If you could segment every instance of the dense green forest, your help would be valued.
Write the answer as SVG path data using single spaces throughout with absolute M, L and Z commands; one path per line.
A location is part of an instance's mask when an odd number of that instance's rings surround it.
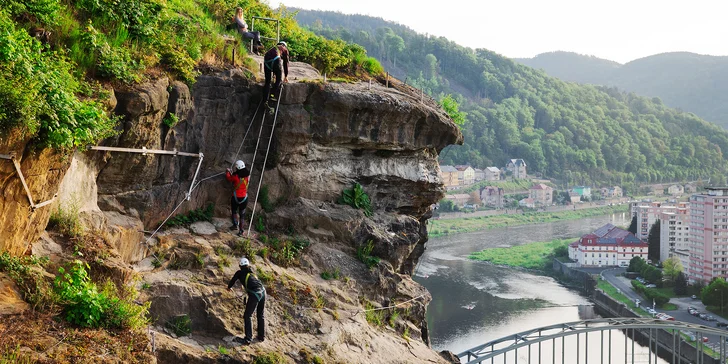
M 550 52 L 528 59 L 516 59 L 521 63 L 534 68 L 542 69 L 548 74 L 567 81 L 612 86 L 646 96 L 661 98 L 667 105 L 691 112 L 706 120 L 728 128 L 728 57 L 720 57 L 681 52 L 659 54 L 635 60 L 623 65 L 611 61 L 569 52 Z
M 530 173 L 539 172 L 548 177 L 559 179 L 569 179 L 571 183 L 600 184 L 621 184 L 631 190 L 636 183 L 678 181 L 710 176 L 713 183 L 723 183 L 727 165 L 722 153 L 728 150 L 728 134 L 717 126 L 704 121 L 696 116 L 666 107 L 657 97 L 652 99 L 621 92 L 614 88 L 568 83 L 547 75 L 542 71 L 524 66 L 488 50 L 463 47 L 442 37 L 419 34 L 405 26 L 366 16 L 296 9 L 299 23 L 328 38 L 355 42 L 365 47 L 370 55 L 377 57 L 391 73 L 437 97 L 452 93 L 468 116 L 462 128 L 465 139 L 464 145 L 450 147 L 441 154 L 441 163 L 470 164 L 478 167 L 503 166 L 510 157 L 526 159 Z
M 250 23 L 252 15 L 280 19 L 280 35 L 287 41 L 294 59 L 310 63 L 324 72 L 343 72 L 349 75 L 364 75 L 381 73 L 381 65 L 359 45 L 324 38 L 298 26 L 292 14 L 284 8 L 273 10 L 266 4 L 256 0 L 119 0 L 109 1 L 81 0 L 68 2 L 57 0 L 0 0 L 0 143 L 8 134 L 18 138 L 33 137 L 39 145 L 67 149 L 91 143 L 111 135 L 116 121 L 105 109 L 104 102 L 110 95 L 109 89 L 142 82 L 165 75 L 193 84 L 200 70 L 221 70 L 228 66 L 233 50 L 225 39 L 240 39 L 239 35 L 228 27 L 237 6 L 244 7 L 244 15 Z M 238 63 L 257 70 L 257 64 L 245 58 L 245 42 L 238 42 Z M 272 36 L 275 32 L 271 25 L 259 22 L 256 27 L 263 35 Z

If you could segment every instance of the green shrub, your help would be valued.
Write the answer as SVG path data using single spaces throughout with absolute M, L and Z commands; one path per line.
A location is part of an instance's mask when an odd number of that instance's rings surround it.
M 265 219 L 264 217 L 259 215 L 255 225 L 256 229 L 256 231 L 261 232 L 265 232 L 266 228 L 265 223 Z
M 35 38 L 31 38 L 25 29 L 17 28 L 4 9 L 0 11 L 0 134 L 21 126 L 27 135 L 36 136 L 41 144 L 59 148 L 69 148 L 94 143 L 98 140 L 111 136 L 116 120 L 106 114 L 102 105 L 94 101 L 82 101 L 76 96 L 81 84 L 73 75 L 72 71 L 74 67 L 62 53 L 47 50 Z
M 320 277 L 325 280 L 338 279 L 340 278 L 340 272 L 339 268 L 334 268 L 336 269 L 332 272 L 326 271 L 321 272 Z
M 130 286 L 121 298 L 115 285 L 108 280 L 105 284 L 102 291 L 92 282 L 87 272 L 88 264 L 77 260 L 70 263 L 64 268 L 59 268 L 59 273 L 54 282 L 55 292 L 63 306 L 63 313 L 66 320 L 79 326 L 96 328 L 101 327 L 139 330 L 148 324 L 146 317 L 149 305 L 136 305 L 133 301 L 136 297 L 136 291 Z
M 377 310 L 368 300 L 365 304 L 365 317 L 367 322 L 375 326 L 383 326 L 385 321 L 385 317 L 384 310 Z
M 0 253 L 0 272 L 4 272 L 16 283 L 23 298 L 27 302 L 33 305 L 35 309 L 43 310 L 50 309 L 58 304 L 58 300 L 49 281 L 43 275 L 39 270 L 48 263 L 48 258 L 39 258 L 32 256 L 13 257 L 7 251 Z
M 267 185 L 265 185 L 261 187 L 260 192 L 260 196 L 259 201 L 261 205 L 261 206 L 265 212 L 271 212 L 274 210 L 274 206 L 271 201 L 269 197 L 269 189 Z
M 255 357 L 252 364 L 283 364 L 287 362 L 282 355 L 275 352 L 269 352 L 271 353 L 262 354 Z
M 367 265 L 370 269 L 375 266 L 380 262 L 380 258 L 371 255 L 374 247 L 372 239 L 365 244 L 363 244 L 357 247 L 357 258 L 363 263 Z
M 172 226 L 187 225 L 199 221 L 211 221 L 214 214 L 214 203 L 209 203 L 204 209 L 202 208 L 192 210 L 185 214 L 180 214 L 176 215 L 168 220 L 165 224 L 165 226 Z
M 181 315 L 172 318 L 168 321 L 167 326 L 175 335 L 179 337 L 186 336 L 190 335 L 192 331 L 191 328 L 191 318 L 187 315 Z
M 80 221 L 80 203 L 77 199 L 73 199 L 64 204 L 60 202 L 56 209 L 52 212 L 48 222 L 48 228 L 53 229 L 66 236 L 73 237 L 78 237 L 83 235 L 84 229 Z
M 346 204 L 351 206 L 357 209 L 363 209 L 365 216 L 372 216 L 372 211 L 370 199 L 368 195 L 364 191 L 362 187 L 359 183 L 355 183 L 354 187 L 351 189 L 345 189 L 342 193 L 342 195 L 338 202 L 341 204 Z

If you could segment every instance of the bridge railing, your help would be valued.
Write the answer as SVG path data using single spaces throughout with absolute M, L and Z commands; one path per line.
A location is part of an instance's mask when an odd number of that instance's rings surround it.
M 720 329 L 676 321 L 666 321 L 644 318 L 611 318 L 607 319 L 586 320 L 546 326 L 525 331 L 494 340 L 462 352 L 458 356 L 463 363 L 577 363 L 658 363 L 658 355 L 670 363 L 726 363 L 728 331 Z M 703 343 L 702 338 L 713 337 L 713 341 L 708 344 Z M 690 338 L 695 342 L 695 346 L 690 344 Z

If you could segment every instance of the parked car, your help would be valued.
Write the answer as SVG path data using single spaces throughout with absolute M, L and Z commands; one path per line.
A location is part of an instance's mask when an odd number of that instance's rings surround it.
M 697 296 L 696 295 L 692 295 L 691 298 L 693 299 L 697 299 Z
M 654 316 L 657 315 L 657 311 L 651 308 L 650 308 L 646 311 L 649 313 Z
M 707 315 L 706 320 L 709 321 L 715 321 L 717 320 L 714 316 L 710 315 Z
M 693 312 L 689 312 L 694 316 L 699 316 L 700 314 L 700 312 L 696 310 L 691 311 Z
M 706 337 L 702 337 L 702 342 L 705 343 L 709 342 L 709 339 Z
M 728 327 L 728 323 L 724 322 L 722 322 L 718 321 L 717 323 L 716 321 L 716 327 Z
M 708 315 L 704 314 L 705 313 L 701 313 L 697 316 L 700 318 L 704 320 L 707 320 Z
M 656 285 L 654 284 L 648 284 L 644 286 L 647 288 L 656 288 Z

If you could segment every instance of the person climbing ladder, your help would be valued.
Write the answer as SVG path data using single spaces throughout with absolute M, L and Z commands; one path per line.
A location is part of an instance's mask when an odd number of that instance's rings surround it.
M 261 342 L 265 340 L 265 326 L 264 309 L 265 305 L 266 291 L 263 285 L 253 272 L 246 257 L 242 257 L 239 264 L 239 269 L 232 278 L 228 285 L 228 290 L 232 291 L 232 288 L 238 279 L 240 280 L 245 290 L 248 294 L 248 298 L 245 301 L 244 323 L 245 327 L 245 337 L 240 342 L 245 345 L 252 344 L 252 317 L 253 311 L 256 311 L 257 321 L 257 341 Z
M 238 229 L 238 235 L 242 236 L 244 229 L 243 219 L 247 204 L 247 191 L 250 177 L 250 173 L 242 160 L 235 161 L 235 172 L 228 168 L 226 171 L 226 177 L 234 186 L 231 199 L 232 221 L 233 224 L 232 229 Z
M 266 104 L 270 101 L 275 101 L 281 86 L 281 82 L 288 82 L 287 76 L 288 76 L 289 53 L 286 42 L 281 41 L 274 47 L 269 50 L 264 56 L 264 67 L 265 79 L 264 96 L 266 99 Z M 272 74 L 275 73 L 276 81 L 272 91 L 271 88 Z

